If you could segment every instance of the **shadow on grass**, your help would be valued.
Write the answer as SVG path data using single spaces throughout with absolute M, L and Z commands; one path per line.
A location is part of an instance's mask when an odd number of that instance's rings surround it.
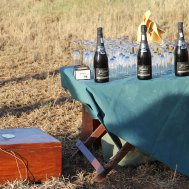
M 59 97 L 58 99 L 54 99 L 46 101 L 41 101 L 34 104 L 24 106 L 16 107 L 9 107 L 5 106 L 0 108 L 0 117 L 2 117 L 8 115 L 13 115 L 19 117 L 23 114 L 21 113 L 29 113 L 36 109 L 41 108 L 39 107 L 43 107 L 47 105 L 53 106 L 58 105 L 64 104 L 67 101 L 71 101 L 73 100 L 69 97 Z
M 0 87 L 4 86 L 6 84 L 13 82 L 17 82 L 17 83 L 25 81 L 31 79 L 41 80 L 45 80 L 48 76 L 57 76 L 55 75 L 59 74 L 59 69 L 54 70 L 49 72 L 46 71 L 45 73 L 45 71 L 37 74 L 32 75 L 28 75 L 20 77 L 14 78 L 14 77 L 10 79 L 6 80 L 0 80 Z

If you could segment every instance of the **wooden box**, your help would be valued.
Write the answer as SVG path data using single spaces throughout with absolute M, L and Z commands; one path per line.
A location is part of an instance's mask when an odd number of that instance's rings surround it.
M 1 184 L 7 181 L 12 181 L 16 179 L 19 180 L 23 180 L 40 181 L 44 181 L 52 177 L 57 177 L 61 176 L 62 168 L 62 147 L 61 142 L 56 139 L 48 134 L 39 129 L 35 128 L 18 128 L 14 129 L 1 129 L 0 132 L 0 182 Z

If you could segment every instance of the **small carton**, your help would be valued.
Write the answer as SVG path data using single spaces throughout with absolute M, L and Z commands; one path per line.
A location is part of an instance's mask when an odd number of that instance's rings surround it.
M 76 65 L 78 66 L 74 66 L 74 76 L 76 80 L 87 80 L 91 79 L 91 72 L 89 67 L 84 65 Z

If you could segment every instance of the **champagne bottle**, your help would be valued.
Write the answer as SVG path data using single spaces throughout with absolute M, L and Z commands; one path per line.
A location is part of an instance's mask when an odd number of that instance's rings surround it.
M 137 78 L 141 80 L 147 80 L 152 78 L 152 70 L 151 55 L 147 40 L 147 36 L 146 35 L 147 29 L 146 25 L 141 25 L 141 40 L 137 57 Z
M 174 55 L 174 61 L 175 75 L 178 76 L 185 76 L 189 75 L 189 70 L 188 53 L 187 46 L 184 38 L 183 27 L 183 22 L 178 22 L 178 39 L 175 50 Z
M 109 73 L 108 62 L 108 58 L 106 53 L 103 39 L 103 35 L 102 28 L 100 27 L 98 28 L 97 29 L 97 44 L 96 51 L 94 57 L 94 78 L 95 82 L 101 83 L 110 81 L 109 80 Z

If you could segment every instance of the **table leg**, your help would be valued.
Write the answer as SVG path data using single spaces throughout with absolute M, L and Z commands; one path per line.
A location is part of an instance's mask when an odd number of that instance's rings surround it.
M 134 148 L 134 146 L 127 142 L 123 145 L 123 146 L 111 160 L 106 164 L 105 163 L 104 169 L 101 173 L 97 172 L 93 179 L 93 180 L 98 182 L 104 179 L 109 172 L 119 163 L 128 152 Z
M 101 138 L 106 132 L 106 130 L 104 126 L 98 120 L 94 120 L 87 111 L 85 106 L 83 104 L 82 109 L 82 123 L 81 140 L 77 141 L 76 145 L 78 149 L 72 156 L 72 157 L 76 155 L 78 153 L 79 149 L 83 154 L 89 161 L 94 168 L 95 168 L 97 172 L 93 179 L 93 180 L 98 182 L 104 179 L 109 172 L 119 163 L 128 152 L 134 148 L 134 146 L 133 146 L 127 142 L 122 146 L 119 140 L 119 138 L 111 133 L 109 133 L 119 150 L 115 156 L 103 167 L 99 162 L 88 149 L 87 147 L 90 147 L 92 144 L 98 140 L 99 142 Z
M 95 157 L 88 149 L 83 143 L 82 141 L 78 139 L 76 143 L 76 145 L 78 148 L 83 154 L 95 169 L 96 169 L 97 173 L 102 173 L 104 170 L 104 168 L 100 163 Z
M 90 137 L 90 136 L 99 126 L 101 124 L 99 120 L 95 119 L 94 120 L 88 112 L 86 107 L 84 106 L 86 105 L 82 105 L 82 125 L 80 138 L 83 142 L 84 141 Z M 118 148 L 119 150 L 122 146 L 120 139 L 112 133 L 109 132 L 110 137 L 111 137 L 115 144 Z M 101 145 L 100 137 L 97 137 L 93 143 L 95 144 L 93 145 L 97 147 Z
M 114 157 L 104 166 L 102 166 L 99 162 L 94 156 L 88 149 L 87 147 L 90 147 L 95 141 L 95 140 L 100 138 L 106 133 L 105 126 L 104 128 L 103 124 L 100 124 L 98 128 L 83 142 L 81 140 L 77 140 L 77 141 L 76 145 L 78 149 L 73 155 L 74 156 L 80 151 L 82 152 L 84 156 L 88 159 L 91 164 L 96 170 L 97 171 L 96 174 L 93 179 L 94 181 L 99 182 L 104 179 L 109 172 L 119 163 L 128 152 L 134 148 L 134 146 L 127 142 L 123 145 Z
M 101 139 L 101 138 L 106 132 L 105 127 L 101 124 L 100 124 L 97 129 L 93 132 L 92 133 L 83 143 L 84 145 L 88 147 L 92 146 L 95 141 Z M 79 148 L 72 156 L 73 157 L 79 152 Z
M 85 105 L 82 105 L 82 125 L 80 139 L 83 141 L 85 141 L 95 130 L 100 124 L 99 120 L 93 119 L 89 113 L 88 113 L 86 108 Z

